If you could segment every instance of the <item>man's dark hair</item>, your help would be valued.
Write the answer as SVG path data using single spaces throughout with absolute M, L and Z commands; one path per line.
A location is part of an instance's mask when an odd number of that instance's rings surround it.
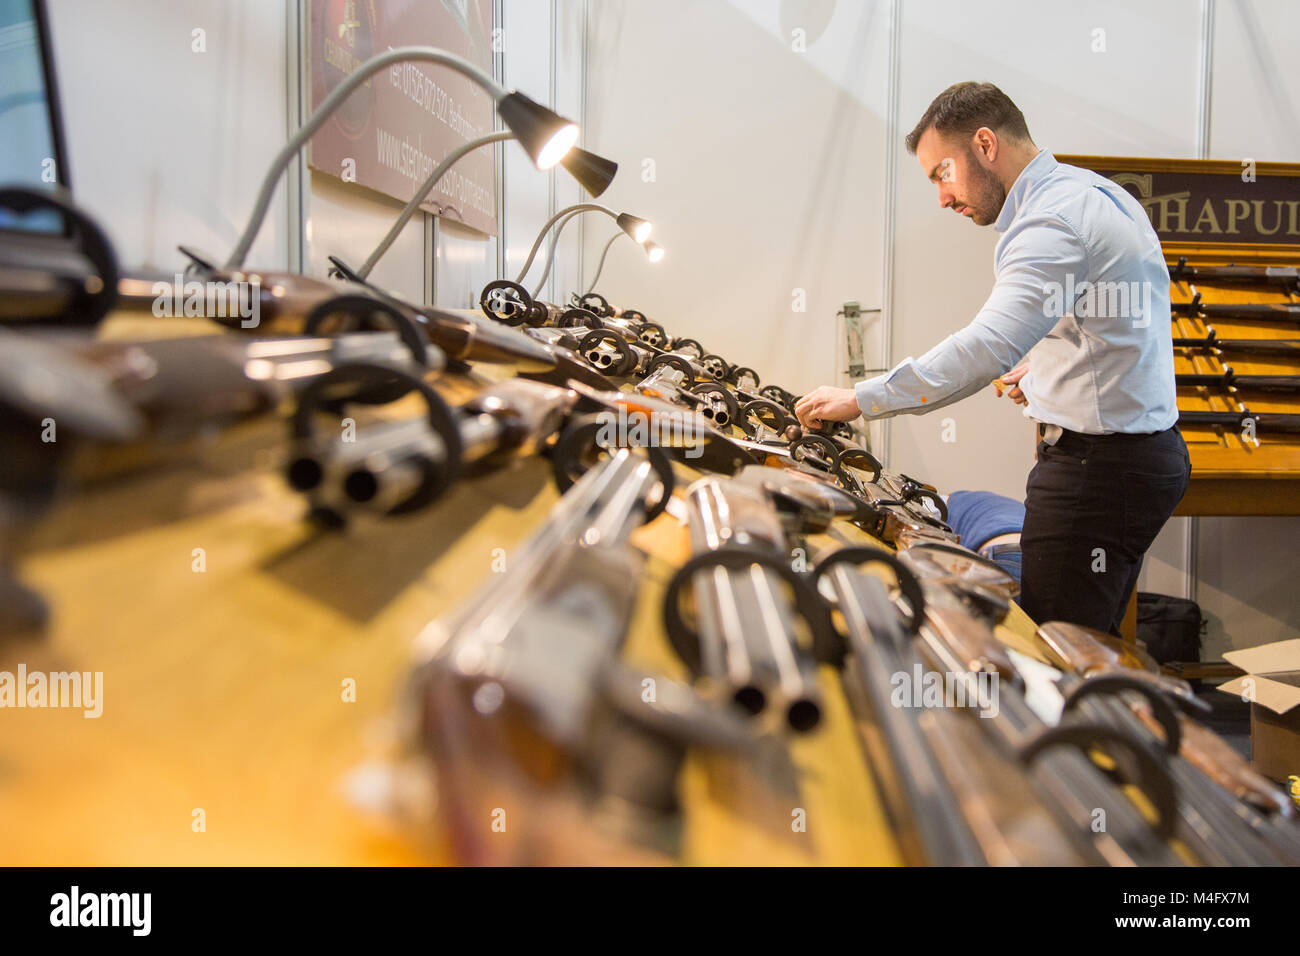
M 1006 94 L 993 84 L 969 82 L 954 83 L 934 99 L 905 141 L 908 152 L 915 154 L 919 139 L 928 128 L 933 127 L 938 133 L 951 133 L 972 134 L 981 127 L 986 127 L 1000 135 L 1023 141 L 1031 139 L 1023 113 Z

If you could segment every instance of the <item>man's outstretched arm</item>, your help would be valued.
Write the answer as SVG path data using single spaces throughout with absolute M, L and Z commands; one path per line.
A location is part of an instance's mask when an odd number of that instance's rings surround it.
M 853 390 L 823 386 L 804 397 L 795 410 L 801 422 L 814 428 L 821 421 L 850 420 L 862 413 L 873 419 L 908 413 L 923 413 L 971 396 L 1018 362 L 1074 305 L 1062 301 L 1063 289 L 1080 286 L 1087 274 L 1086 250 L 1073 229 L 1057 217 L 1037 217 L 1014 225 L 1006 238 L 998 264 L 998 278 L 988 299 L 969 325 L 946 338 L 919 359 L 907 357 L 888 373 L 858 383 Z M 1061 303 L 1060 308 L 1047 308 L 1052 302 Z M 1066 276 L 1073 275 L 1074 282 L 1067 284 Z

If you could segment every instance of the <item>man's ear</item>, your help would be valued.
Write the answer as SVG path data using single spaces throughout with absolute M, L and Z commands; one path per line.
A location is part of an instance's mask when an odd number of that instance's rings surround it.
M 981 127 L 972 135 L 972 150 L 987 166 L 991 166 L 996 162 L 999 149 L 999 143 L 996 133 L 988 127 Z

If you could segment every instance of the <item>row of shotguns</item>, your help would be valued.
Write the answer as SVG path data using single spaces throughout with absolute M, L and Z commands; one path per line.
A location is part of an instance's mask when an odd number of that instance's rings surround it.
M 636 615 L 646 560 L 635 533 L 658 509 L 673 473 L 642 449 L 625 448 L 594 464 L 562 495 L 550 518 L 511 558 L 511 567 L 421 634 L 421 662 L 407 694 L 410 734 L 436 762 L 441 799 L 464 859 L 477 862 L 578 860 L 563 821 L 605 826 L 625 838 L 654 841 L 681 809 L 678 776 L 691 752 L 726 779 L 736 763 L 778 767 L 792 737 L 813 731 L 822 718 L 826 680 L 839 680 L 903 856 L 909 862 L 950 865 L 1279 865 L 1300 863 L 1300 831 L 1289 798 L 1194 718 L 1206 708 L 1184 682 L 1132 666 L 1105 636 L 1065 623 L 1045 623 L 1036 633 L 1042 650 L 1061 670 L 1049 692 L 1061 698 L 1057 714 L 1044 714 L 1031 700 L 1044 692 L 1042 677 L 1003 645 L 994 630 L 1010 610 L 1016 582 L 1003 570 L 950 540 L 900 533 L 897 553 L 855 545 L 813 548 L 809 538 L 855 516 L 849 490 L 800 467 L 747 465 L 732 475 L 706 475 L 687 486 L 679 519 L 688 525 L 692 554 L 669 578 L 658 606 L 662 629 L 690 679 L 683 684 L 634 665 L 623 654 Z M 503 807 L 513 814 L 509 841 L 482 824 Z M 941 676 L 953 686 L 931 699 L 918 685 Z M 802 572 L 791 554 L 814 554 L 817 563 Z M 909 679 L 917 692 L 898 696 Z
M 1286 395 L 1300 395 L 1300 374 L 1238 374 L 1230 364 L 1236 357 L 1254 361 L 1283 362 L 1300 357 L 1300 339 L 1221 337 L 1213 321 L 1260 323 L 1268 327 L 1300 324 L 1300 267 L 1198 266 L 1189 264 L 1184 255 L 1170 269 L 1171 280 L 1187 292 L 1185 299 L 1171 303 L 1173 318 L 1197 319 L 1206 326 L 1204 336 L 1184 336 L 1175 331 L 1173 346 L 1188 355 L 1217 359 L 1223 371 L 1210 373 L 1177 373 L 1175 382 L 1179 388 L 1209 389 L 1235 400 L 1238 411 L 1180 410 L 1180 424 L 1209 425 L 1240 431 L 1249 420 L 1253 431 L 1295 435 L 1300 432 L 1300 414 L 1250 411 L 1250 399 Z M 1208 301 L 1203 290 L 1217 288 L 1262 290 L 1280 297 L 1276 302 L 1215 302 L 1212 291 Z
M 475 313 L 420 307 L 358 278 L 339 260 L 329 281 L 281 272 L 228 272 L 190 252 L 186 283 L 239 284 L 259 295 L 256 328 L 225 316 L 230 332 L 125 341 L 67 334 L 69 324 L 93 324 L 110 311 L 155 310 L 158 280 L 112 274 L 69 314 L 2 334 L 0 425 L 12 465 L 3 473 L 4 520 L 35 516 L 51 504 L 71 446 L 162 443 L 261 415 L 283 414 L 289 426 L 285 476 L 318 524 L 340 526 L 361 513 L 396 516 L 426 508 L 462 475 L 528 454 L 546 454 L 561 496 L 547 520 L 474 597 L 427 627 L 406 699 L 412 739 L 437 764 L 440 796 L 464 859 L 554 858 L 577 852 L 558 820 L 580 821 L 617 838 L 662 849 L 680 837 L 680 775 L 689 756 L 773 769 L 790 741 L 823 723 L 827 674 L 837 674 L 906 859 L 934 864 L 1258 864 L 1300 862 L 1300 836 L 1287 798 L 1192 717 L 1201 706 L 1186 684 L 1127 666 L 1103 636 L 1057 622 L 1038 629 L 1041 649 L 1062 671 L 1053 688 L 994 636 L 1018 589 L 1003 569 L 960 546 L 935 488 L 886 468 L 843 427 L 805 431 L 792 415 L 797 396 L 593 292 L 562 306 L 536 300 L 515 283 L 490 282 Z M 665 512 L 688 527 L 692 555 L 668 580 L 659 614 L 687 681 L 645 672 L 623 654 L 641 593 L 647 557 L 633 541 L 638 527 Z M 853 525 L 897 549 L 813 546 Z M 41 617 L 37 600 L 7 604 L 8 626 Z M 448 402 L 445 372 L 476 384 L 469 401 Z M 482 822 L 503 807 L 513 813 L 507 841 Z M 916 675 L 916 695 L 899 700 L 899 676 Z M 384 415 L 398 400 L 415 402 L 416 414 Z M 938 701 L 920 692 L 937 676 L 945 686 Z M 478 374 L 487 364 L 511 374 L 498 382 Z M 1059 719 L 1034 701 L 1059 696 Z M 681 474 L 704 475 L 675 494 Z M 60 440 L 43 440 L 51 422 Z

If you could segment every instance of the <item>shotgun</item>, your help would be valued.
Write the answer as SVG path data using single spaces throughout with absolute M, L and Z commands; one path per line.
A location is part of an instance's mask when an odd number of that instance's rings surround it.
M 1300 322 L 1300 304 L 1237 303 L 1233 304 L 1218 304 L 1204 303 L 1199 292 L 1186 302 L 1171 302 L 1172 314 L 1194 317 L 1231 319 L 1272 322 Z
M 508 570 L 488 581 L 460 607 L 428 625 L 418 640 L 418 661 L 409 696 L 418 740 L 439 769 L 439 786 L 462 853 L 475 863 L 509 859 L 530 851 L 535 862 L 587 862 L 583 824 L 593 819 L 620 837 L 652 842 L 668 840 L 666 823 L 677 814 L 676 778 L 689 746 L 752 753 L 753 738 L 747 725 L 727 710 L 710 705 L 676 682 L 627 670 L 618 663 L 636 601 L 636 589 L 627 585 L 641 578 L 643 557 L 628 539 L 651 511 L 651 501 L 671 493 L 662 473 L 641 452 L 624 449 L 592 468 L 559 499 L 546 524 L 508 558 Z M 492 832 L 493 814 L 509 813 L 505 834 Z
M 1206 712 L 1206 708 L 1185 681 L 1140 668 L 1142 664 L 1124 647 L 1115 648 L 1115 638 L 1083 627 L 1062 622 L 1049 622 L 1039 627 L 1037 634 L 1063 668 L 1085 679 L 1106 674 L 1122 674 L 1125 678 L 1147 684 L 1160 693 L 1170 696 L 1184 709 Z M 1293 806 L 1278 787 L 1258 773 L 1219 737 L 1185 715 L 1179 714 L 1183 746 L 1180 752 L 1192 764 L 1230 793 L 1268 814 L 1292 815 Z M 1135 705 L 1145 722 L 1165 733 L 1165 728 L 1155 722 L 1149 702 Z
M 688 388 L 700 381 L 722 381 L 722 370 L 708 357 L 698 359 L 685 352 L 665 351 L 638 341 L 630 341 L 617 330 L 603 328 L 590 331 L 580 339 L 578 353 L 594 367 L 613 376 L 652 376 L 658 369 L 668 366 L 681 374 L 680 386 Z
M 1088 719 L 1131 735 L 1145 734 L 1169 754 L 1168 765 L 1180 797 L 1178 837 L 1207 865 L 1249 866 L 1300 861 L 1300 832 L 1289 820 L 1281 827 L 1260 815 L 1256 801 L 1266 800 L 1272 787 L 1264 779 L 1253 780 L 1248 766 L 1217 737 L 1171 707 L 1171 702 L 1183 710 L 1208 711 L 1209 707 L 1194 696 L 1185 682 L 1120 665 L 1110 637 L 1070 623 L 1050 622 L 1039 627 L 1039 637 L 1068 669 L 1061 682 L 1066 711 L 1076 710 Z M 1252 794 L 1254 801 L 1243 802 L 1236 789 Z M 1278 791 L 1272 804 L 1275 813 L 1282 795 Z
M 697 408 L 672 404 L 650 394 L 591 388 L 579 382 L 570 381 L 567 386 L 579 395 L 574 417 L 550 453 L 557 475 L 566 475 L 563 486 L 585 468 L 584 464 L 603 448 L 652 444 L 660 447 L 667 455 L 696 469 L 730 475 L 760 459 L 737 440 L 725 435 Z
M 996 713 L 982 712 L 979 723 L 1004 755 L 1021 759 L 1035 788 L 1067 831 L 1089 835 L 1094 848 L 1109 865 L 1183 865 L 1169 843 L 1177 818 L 1177 796 L 1162 756 L 1146 740 L 1108 728 L 1073 720 L 1049 728 L 1027 703 L 1020 674 L 994 635 L 989 617 L 997 614 L 966 588 L 960 593 L 951 590 L 961 566 L 946 562 L 946 556 L 925 553 L 926 547 L 913 547 L 899 553 L 899 561 L 919 579 L 924 597 L 924 611 L 918 632 L 922 658 L 966 689 L 967 699 L 980 699 L 980 680 L 993 682 L 998 689 Z M 1103 744 L 1130 781 L 1139 785 L 1158 810 L 1158 822 L 1153 827 L 1123 792 L 1110 782 L 1088 756 L 1088 751 Z M 975 574 L 974 594 L 983 595 L 991 588 L 990 570 L 966 559 Z
M 593 293 L 572 299 L 574 307 L 566 311 L 545 303 L 534 303 L 526 290 L 514 283 L 502 280 L 489 284 L 492 296 L 485 290 L 483 304 L 484 313 L 503 322 L 527 322 L 539 331 L 548 326 L 566 327 L 576 335 L 579 329 L 585 329 L 587 335 L 604 330 L 616 335 L 594 335 L 576 348 L 598 369 L 608 369 L 612 375 L 648 374 L 656 368 L 654 360 L 663 355 L 674 356 L 669 362 L 683 373 L 688 388 L 696 379 L 724 383 L 734 391 L 735 398 L 730 405 L 765 397 L 793 404 L 797 397 L 776 385 L 762 388 L 762 395 L 752 394 L 760 385 L 759 375 L 753 369 L 729 363 L 719 355 L 710 353 L 695 339 L 670 337 L 661 325 L 651 322 L 638 310 L 612 308 L 602 296 Z M 629 345 L 640 346 L 645 350 L 625 348 Z
M 454 361 L 479 361 L 515 365 L 523 371 L 542 371 L 555 367 L 555 356 L 544 345 L 515 330 L 469 315 L 413 306 L 370 285 L 349 281 L 327 281 L 292 273 L 223 270 L 188 249 L 181 249 L 191 260 L 188 282 L 131 277 L 120 280 L 118 308 L 158 314 L 160 304 L 170 307 L 163 314 L 175 314 L 175 305 L 183 303 L 185 316 L 208 317 L 232 329 L 260 334 L 311 335 L 358 329 L 393 329 L 411 345 L 433 343 Z
M 1075 829 L 1064 830 L 1036 792 L 1023 767 L 993 746 L 976 721 L 967 720 L 951 707 L 925 705 L 918 695 L 899 697 L 906 680 L 926 669 L 907 625 L 922 620 L 925 605 L 917 580 L 895 558 L 873 548 L 845 548 L 831 553 L 818 564 L 813 578 L 830 586 L 829 604 L 841 615 L 846 650 L 840 677 L 854 715 L 861 743 L 911 863 L 935 865 L 1073 865 L 1104 862 L 1092 842 Z M 884 580 L 863 571 L 862 566 L 875 564 L 889 568 L 909 602 L 906 618 L 891 601 Z
M 680 369 L 669 364 L 660 364 L 655 370 L 633 386 L 636 391 L 694 409 L 715 427 L 727 434 L 731 424 L 737 420 L 739 408 L 734 394 L 719 382 L 707 380 L 688 385 L 685 376 Z
M 912 502 L 899 499 L 879 485 L 857 476 L 856 459 L 836 453 L 834 457 L 822 445 L 796 455 L 789 446 L 781 446 L 774 437 L 767 442 L 732 438 L 731 443 L 750 453 L 759 464 L 782 468 L 805 479 L 813 479 L 828 483 L 852 497 L 857 509 L 850 520 L 874 537 L 900 547 L 927 542 L 957 542 L 958 536 L 934 514 Z
M 748 714 L 799 733 L 809 732 L 821 722 L 822 705 L 815 660 L 816 645 L 826 637 L 819 605 L 806 583 L 793 569 L 784 527 L 762 484 L 706 476 L 687 489 L 687 511 L 693 555 L 671 578 L 663 603 L 663 619 L 669 640 L 680 658 L 698 676 L 714 684 Z M 681 613 L 683 591 L 693 596 L 695 623 Z M 812 636 L 812 645 L 801 639 L 796 624 L 801 618 Z M 794 600 L 785 591 L 792 587 Z
M 1247 354 L 1258 354 L 1292 356 L 1300 356 L 1300 340 L 1262 339 L 1219 339 L 1216 329 L 1209 327 L 1205 338 L 1173 338 L 1173 345 L 1177 347 Z
M 1205 387 L 1225 389 L 1237 389 L 1250 391 L 1291 393 L 1300 391 L 1300 376 L 1282 375 L 1239 375 L 1229 366 L 1225 366 L 1224 372 L 1209 374 L 1179 374 L 1175 376 L 1177 385 L 1181 387 Z
M 1199 266 L 1189 266 L 1184 255 L 1170 271 L 1170 281 L 1212 285 L 1223 284 L 1235 285 L 1239 284 L 1262 285 L 1282 289 L 1289 293 L 1300 294 L 1300 270 L 1295 267 Z
M 1212 425 L 1239 432 L 1250 428 L 1257 432 L 1274 432 L 1284 434 L 1300 434 L 1300 414 L 1284 413 L 1254 413 L 1244 409 L 1238 412 L 1191 411 L 1179 409 L 1179 425 Z
M 626 341 L 635 342 L 645 340 L 654 343 L 662 329 L 656 326 L 658 333 L 646 330 L 643 323 L 615 315 L 611 312 L 597 311 L 578 304 L 570 309 L 537 299 L 520 284 L 509 280 L 500 279 L 489 282 L 480 295 L 480 309 L 487 318 L 511 326 L 566 328 L 580 326 L 590 329 L 606 328 L 620 333 Z
M 0 470 L 0 523 L 11 525 L 0 534 L 8 546 L 19 515 L 26 524 L 45 512 L 70 474 L 76 480 L 95 480 L 159 461 L 166 442 L 177 442 L 277 410 L 300 392 L 339 367 L 361 361 L 382 362 L 400 373 L 441 366 L 442 355 L 434 346 L 422 346 L 419 365 L 410 349 L 392 332 L 352 333 L 333 338 L 259 339 L 222 335 L 135 341 L 94 340 L 80 336 L 0 331 L 0 433 L 6 452 L 6 467 Z M 0 613 L 0 630 L 41 629 L 47 616 L 39 598 L 12 579 L 0 583 L 9 592 L 14 614 Z M 391 379 L 374 381 L 363 399 L 387 402 L 401 393 Z M 88 446 L 92 453 L 71 455 L 71 450 Z
M 72 352 L 107 370 L 115 389 L 144 414 L 154 437 L 169 437 L 235 421 L 272 410 L 335 368 L 357 362 L 381 362 L 412 370 L 437 371 L 445 362 L 438 348 L 424 344 L 413 351 L 393 332 L 349 332 L 331 337 L 256 338 L 218 334 L 170 339 L 130 341 L 89 341 L 72 346 Z M 380 402 L 388 396 L 373 392 L 368 398 Z
M 337 391 L 351 380 L 346 366 L 332 382 L 304 393 L 294 420 L 295 447 L 285 473 L 290 486 L 308 496 L 312 516 L 322 524 L 339 528 L 351 513 L 359 511 L 391 515 L 419 510 L 435 500 L 464 467 L 478 463 L 489 464 L 508 455 L 535 453 L 563 424 L 578 397 L 570 390 L 514 378 L 489 387 L 453 412 L 428 385 L 419 389 L 429 413 L 408 419 L 370 424 L 354 436 L 343 430 L 321 433 L 314 419 L 326 402 L 347 401 Z

